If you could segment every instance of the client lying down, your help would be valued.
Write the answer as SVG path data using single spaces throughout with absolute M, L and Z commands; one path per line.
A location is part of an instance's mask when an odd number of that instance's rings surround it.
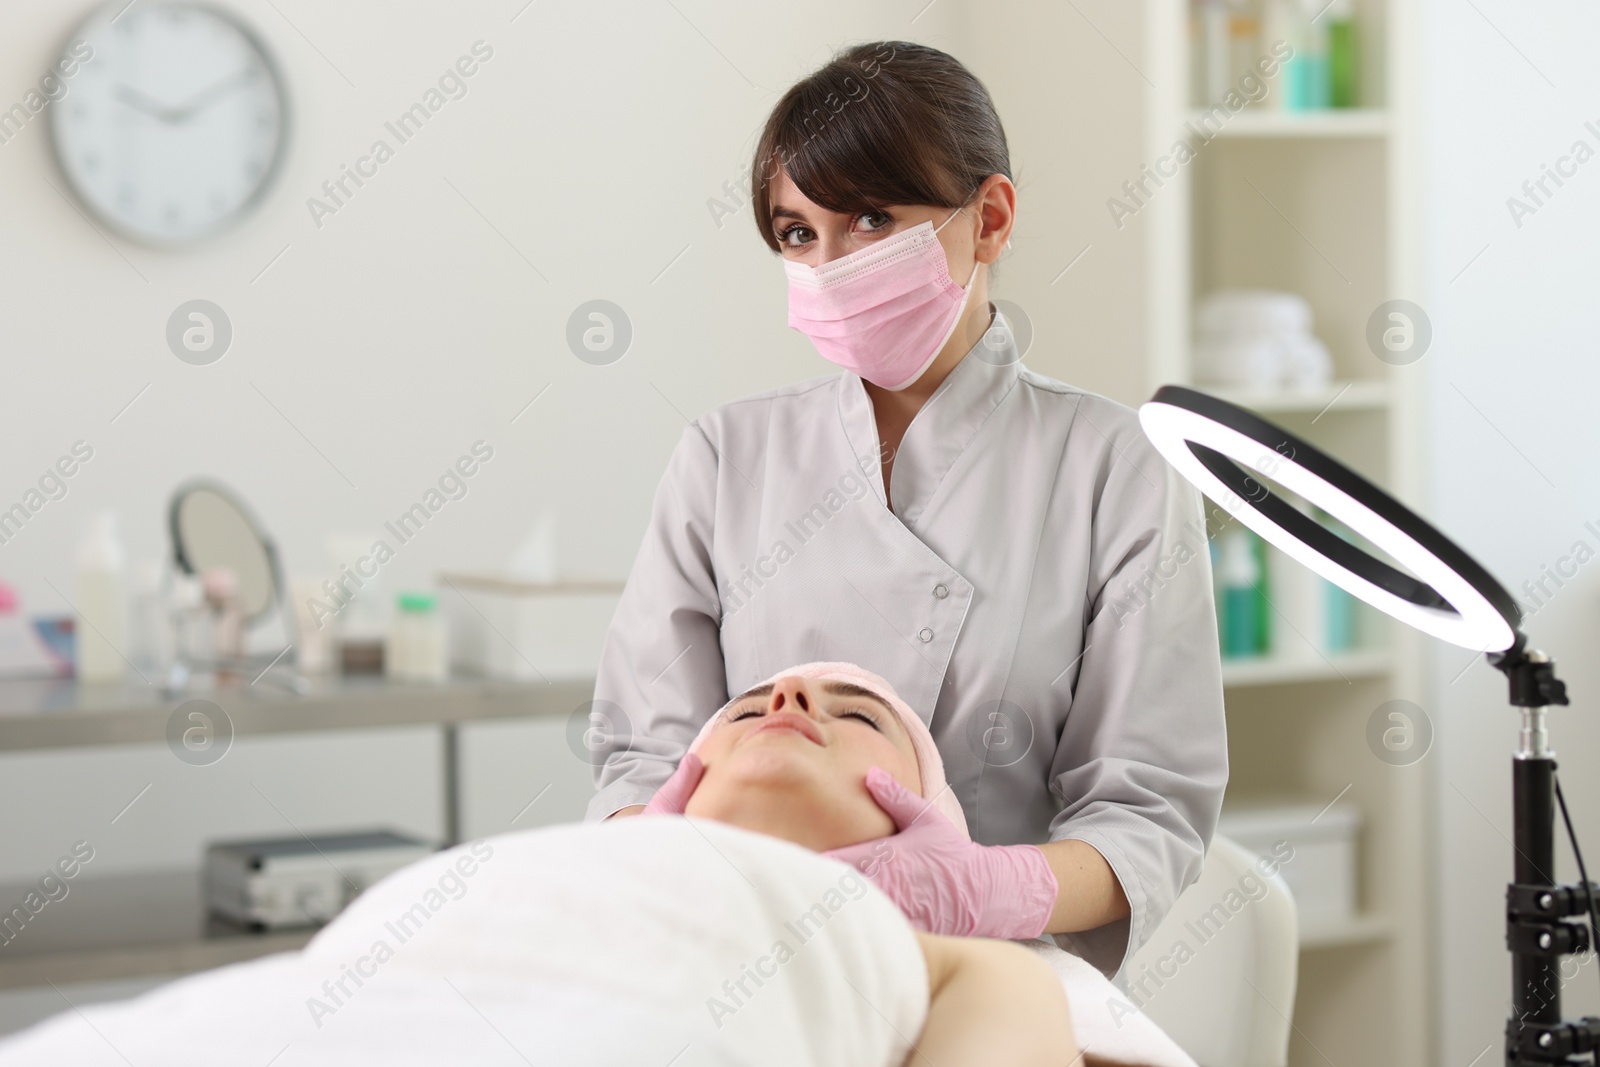
M 51 1063 L 185 1066 L 230 1062 L 292 1067 L 363 1064 L 772 1065 L 1071 1064 L 1082 1062 L 1058 962 L 1011 942 L 925 936 L 858 869 L 817 853 L 846 847 L 857 864 L 893 864 L 893 821 L 864 788 L 874 765 L 965 830 L 930 738 L 881 680 L 845 665 L 815 664 L 785 672 L 767 690 L 730 702 L 704 730 L 682 772 L 642 817 L 505 834 L 447 850 L 393 874 L 361 895 L 303 949 L 180 979 L 132 1000 L 69 1010 L 0 1044 L 0 1067 Z M 1193 1064 L 1142 1017 L 1144 1043 L 1107 1063 Z
M 676 773 L 646 808 L 646 812 L 682 812 L 778 836 L 857 866 L 879 883 L 904 877 L 916 867 L 896 868 L 891 834 L 912 824 L 927 828 L 952 852 L 971 845 L 964 811 L 945 779 L 942 759 L 928 727 L 883 678 L 852 664 L 820 662 L 789 668 L 728 702 L 702 729 Z M 1145 1016 L 1132 1017 L 1129 1002 L 1092 965 L 1040 938 L 1021 943 L 1034 960 L 1048 964 L 1048 985 L 1062 985 L 1072 999 L 1070 1024 L 1085 1054 L 1073 1048 L 1072 1064 L 1147 1064 L 1153 1067 L 1193 1067 L 1193 1060 Z M 988 945 L 1008 987 L 1025 989 L 1040 973 L 1007 942 L 929 937 L 917 934 L 932 969 L 936 955 Z M 928 898 L 938 887 L 898 884 L 895 898 L 918 913 L 933 913 L 939 905 Z M 1030 1015 L 1007 1040 L 1047 1040 L 1063 1036 L 1039 1015 Z M 1037 901 L 1016 901 L 1019 915 L 1040 912 Z M 864 784 L 876 775 L 881 778 L 870 794 Z M 922 914 L 911 914 L 914 925 L 921 925 Z M 1004 892 L 983 896 L 1004 901 Z

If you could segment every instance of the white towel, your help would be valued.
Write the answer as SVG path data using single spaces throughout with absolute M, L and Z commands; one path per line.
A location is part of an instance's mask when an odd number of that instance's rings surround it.
M 806 1065 L 898 1067 L 925 1022 L 929 989 L 924 961 L 911 930 L 890 900 L 850 867 L 775 838 L 697 819 L 638 818 L 504 835 L 439 853 L 374 885 L 303 949 L 185 978 L 129 1001 L 68 1011 L 0 1044 L 0 1067 L 61 1063 L 90 1067 L 151 1063 L 180 1067 L 233 1063 L 299 1067 L 465 1063 L 477 1065 Z
M 1085 1055 L 1132 1067 L 1197 1067 L 1196 1062 L 1146 1015 L 1133 1009 L 1126 995 L 1119 990 L 1093 965 L 1043 939 L 1018 942 L 1046 961 L 1060 976 L 1067 995 L 1076 1039 Z
M 303 949 L 186 977 L 131 1000 L 68 1011 L 0 1043 L 0 1067 L 61 1063 L 81 1067 L 265 1065 L 276 1067 L 414 1067 L 455 1062 L 495 1067 L 606 1065 L 900 1067 L 926 1019 L 929 990 L 925 963 L 910 927 L 891 901 L 849 866 L 775 838 L 704 820 L 662 817 L 562 826 L 498 836 L 436 854 L 372 886 Z M 1144 1015 L 1111 1014 L 1111 1002 L 1127 1003 L 1095 967 L 1043 941 L 1023 942 L 1062 975 L 1080 1045 L 1113 1062 L 1160 1067 L 1195 1065 Z

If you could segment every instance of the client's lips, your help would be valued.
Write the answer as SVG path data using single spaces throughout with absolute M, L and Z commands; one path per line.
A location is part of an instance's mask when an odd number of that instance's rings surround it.
M 803 716 L 788 712 L 778 712 L 765 716 L 762 723 L 753 730 L 752 734 L 775 729 L 786 730 L 798 733 L 819 746 L 824 744 L 821 732 L 814 722 Z

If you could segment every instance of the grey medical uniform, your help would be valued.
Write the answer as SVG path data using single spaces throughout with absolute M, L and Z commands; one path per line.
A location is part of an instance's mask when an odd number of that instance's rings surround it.
M 1149 444 L 1128 406 L 1034 373 L 1020 363 L 1009 329 L 992 329 L 950 373 L 910 424 L 894 460 L 887 507 L 873 409 L 859 377 L 845 372 L 724 404 L 687 427 L 655 496 L 653 516 L 604 645 L 594 696 L 613 733 L 598 753 L 592 820 L 648 799 L 668 777 L 705 720 L 729 698 L 788 666 L 816 660 L 849 660 L 884 676 L 931 728 L 976 841 L 992 845 L 1081 838 L 1107 858 L 1131 904 L 1131 918 L 1059 939 L 1110 976 L 1146 938 L 1199 869 L 1216 824 L 1227 774 L 1221 666 L 1202 498 Z

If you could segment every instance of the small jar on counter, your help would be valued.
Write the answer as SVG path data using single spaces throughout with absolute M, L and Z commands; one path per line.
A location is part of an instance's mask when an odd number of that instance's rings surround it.
M 448 645 L 445 625 L 437 610 L 437 598 L 432 593 L 400 593 L 397 604 L 398 610 L 392 623 L 385 653 L 386 671 L 389 677 L 405 681 L 444 681 L 448 675 Z

